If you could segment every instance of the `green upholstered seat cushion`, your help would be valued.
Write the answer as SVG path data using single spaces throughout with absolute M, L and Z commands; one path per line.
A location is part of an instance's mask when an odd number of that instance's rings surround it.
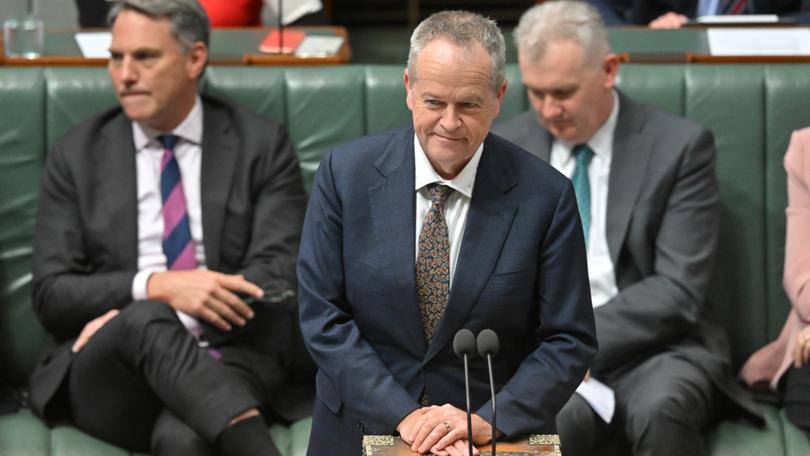
M 31 455 L 38 456 L 130 456 L 130 452 L 95 438 L 70 426 L 58 425 L 50 429 L 37 417 L 28 410 L 23 410 L 18 413 L 0 416 L 0 455 L 17 456 Z M 285 426 L 274 424 L 269 430 L 282 456 L 305 456 L 311 427 L 311 418 L 306 418 Z
M 745 421 L 722 421 L 710 432 L 708 440 L 709 453 L 713 456 L 771 456 L 784 454 L 783 427 L 778 410 L 769 406 L 763 406 L 764 415 L 766 419 L 766 427 L 762 430 Z

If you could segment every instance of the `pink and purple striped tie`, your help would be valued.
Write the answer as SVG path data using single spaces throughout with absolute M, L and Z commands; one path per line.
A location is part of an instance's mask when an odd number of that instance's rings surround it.
M 162 246 L 166 257 L 168 270 L 183 270 L 194 269 L 196 265 L 194 244 L 191 236 L 189 220 L 179 166 L 173 152 L 174 147 L 179 139 L 177 135 L 160 135 L 157 139 L 162 144 L 164 151 L 161 162 L 161 170 L 160 187 L 163 206 L 162 211 L 164 223 Z

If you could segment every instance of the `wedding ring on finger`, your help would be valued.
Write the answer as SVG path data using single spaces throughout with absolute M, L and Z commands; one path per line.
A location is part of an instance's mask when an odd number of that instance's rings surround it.
M 451 426 L 450 425 L 447 421 L 443 421 L 442 423 L 444 426 L 448 434 L 451 430 Z

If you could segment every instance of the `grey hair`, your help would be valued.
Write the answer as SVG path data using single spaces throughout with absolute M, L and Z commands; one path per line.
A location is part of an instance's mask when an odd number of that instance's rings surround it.
M 610 51 L 606 26 L 598 11 L 591 5 L 581 1 L 565 0 L 544 2 L 529 9 L 522 16 L 517 27 L 514 32 L 515 43 L 520 54 L 533 61 L 540 59 L 545 52 L 549 43 L 561 40 L 572 40 L 576 42 L 582 47 L 587 63 L 594 65 L 600 64 L 602 60 Z
M 203 42 L 207 48 L 209 44 L 210 24 L 207 14 L 197 0 L 116 0 L 108 15 L 108 24 L 112 25 L 122 11 L 128 10 L 137 12 L 153 19 L 169 19 L 171 26 L 171 35 L 185 51 L 189 50 L 195 42 Z
M 415 63 L 422 50 L 432 41 L 439 38 L 445 39 L 468 50 L 476 43 L 480 44 L 487 52 L 491 60 L 493 89 L 497 91 L 505 80 L 505 42 L 502 34 L 495 21 L 475 13 L 464 11 L 443 11 L 432 15 L 421 22 L 415 29 L 411 37 L 407 66 L 410 77 L 416 81 L 416 72 Z

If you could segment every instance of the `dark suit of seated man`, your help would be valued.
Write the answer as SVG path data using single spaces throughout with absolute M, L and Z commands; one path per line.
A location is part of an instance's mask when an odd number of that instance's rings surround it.
M 810 22 L 810 1 L 806 0 L 587 0 L 599 11 L 607 25 L 648 25 L 652 28 L 665 29 L 680 28 L 688 19 L 708 15 L 747 14 L 763 14 L 776 15 L 802 22 Z
M 618 70 L 618 58 L 610 53 L 605 26 L 597 12 L 586 3 L 558 1 L 535 6 L 523 15 L 515 32 L 520 72 L 533 109 L 495 128 L 496 132 L 549 162 L 573 180 L 585 228 L 590 282 L 600 352 L 594 358 L 589 379 L 563 408 L 557 421 L 564 454 L 573 456 L 599 454 L 603 441 L 615 433 L 631 442 L 634 455 L 700 455 L 706 452 L 700 432 L 714 420 L 718 403 L 735 403 L 756 418 L 756 409 L 731 376 L 728 345 L 722 329 L 709 322 L 705 301 L 718 243 L 719 223 L 719 193 L 714 173 L 715 151 L 711 133 L 693 122 L 636 102 L 613 88 Z M 592 381 L 600 381 L 613 390 L 615 411 L 598 416 L 585 400 Z
M 525 151 L 488 132 L 506 90 L 503 37 L 494 22 L 474 14 L 460 11 L 439 13 L 423 21 L 414 32 L 404 81 L 414 126 L 367 137 L 332 150 L 320 164 L 306 217 L 298 266 L 302 333 L 319 369 L 316 378 L 317 395 L 309 451 L 311 455 L 355 456 L 361 451 L 361 435 L 398 433 L 417 452 L 459 456 L 468 451 L 463 364 L 453 353 L 452 341 L 457 330 L 467 328 L 476 333 L 490 327 L 500 335 L 501 348 L 494 365 L 498 431 L 510 437 L 532 432 L 555 432 L 554 417 L 582 378 L 596 349 L 582 235 L 572 186 L 565 177 Z M 491 404 L 486 363 L 479 359 L 471 363 L 472 438 L 477 445 L 490 440 Z
M 160 454 L 277 454 L 264 423 L 283 411 L 278 402 L 289 398 L 284 389 L 295 351 L 298 315 L 294 305 L 274 304 L 263 298 L 263 290 L 295 286 L 295 264 L 306 198 L 296 157 L 283 127 L 228 103 L 197 95 L 198 80 L 206 65 L 209 28 L 206 14 L 194 0 L 127 0 L 114 5 L 109 71 L 120 105 L 76 127 L 57 143 L 46 162 L 35 235 L 33 300 L 39 319 L 57 342 L 47 350 L 31 379 L 31 400 L 36 411 L 47 418 L 67 418 L 85 432 L 123 447 Z

